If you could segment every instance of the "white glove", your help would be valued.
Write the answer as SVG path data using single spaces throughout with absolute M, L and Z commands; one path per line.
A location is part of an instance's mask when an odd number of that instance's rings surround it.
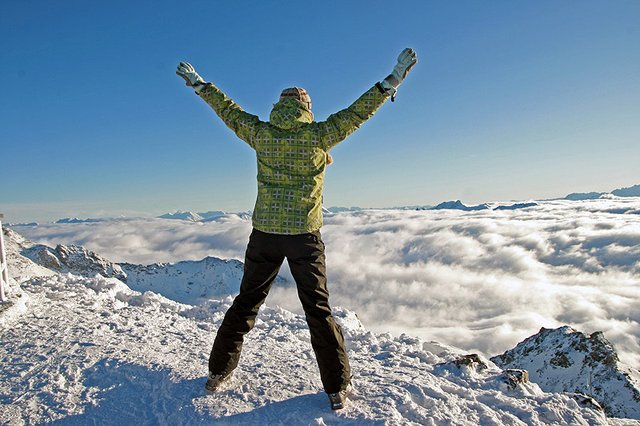
M 411 69 L 417 62 L 417 54 L 410 48 L 405 48 L 398 57 L 397 62 L 391 74 L 384 79 L 380 84 L 387 92 L 391 94 L 393 100 L 395 96 L 397 89 L 403 81 Z
M 192 65 L 186 62 L 180 62 L 175 73 L 185 80 L 187 86 L 193 87 L 197 90 L 202 88 L 206 83 L 202 77 L 198 75 Z

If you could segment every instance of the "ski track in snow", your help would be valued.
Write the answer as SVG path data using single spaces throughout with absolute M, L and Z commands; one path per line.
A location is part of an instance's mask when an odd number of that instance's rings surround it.
M 203 393 L 208 355 L 215 331 L 232 299 L 212 300 L 196 306 L 177 303 L 151 292 L 137 293 L 115 278 L 84 278 L 69 274 L 56 274 L 45 277 L 35 277 L 22 283 L 22 297 L 27 299 L 25 312 L 2 328 L 0 399 L 0 423 L 9 425 L 50 423 L 66 425 L 117 424 L 167 425 L 194 424 L 408 424 L 443 425 L 608 424 L 602 413 L 579 406 L 569 395 L 544 393 L 532 382 L 510 390 L 502 382 L 499 369 L 488 361 L 489 368 L 481 371 L 451 363 L 460 353 L 455 349 L 404 335 L 394 338 L 387 334 L 374 334 L 364 329 L 353 313 L 336 307 L 335 314 L 343 327 L 354 374 L 355 392 L 346 409 L 332 413 L 321 385 L 304 318 L 280 308 L 263 307 L 253 331 L 247 335 L 241 363 L 229 385 L 213 397 Z

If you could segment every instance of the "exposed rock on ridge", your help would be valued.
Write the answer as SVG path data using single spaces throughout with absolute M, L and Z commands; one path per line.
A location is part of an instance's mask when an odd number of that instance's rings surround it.
M 595 332 L 590 335 L 586 335 L 567 326 L 556 329 L 541 329 L 539 333 L 526 339 L 514 348 L 490 359 L 499 367 L 524 369 L 528 371 L 530 380 L 538 384 L 544 391 L 577 393 L 592 397 L 599 403 L 609 416 L 640 419 L 640 385 L 638 372 L 620 363 L 617 353 L 601 332 Z

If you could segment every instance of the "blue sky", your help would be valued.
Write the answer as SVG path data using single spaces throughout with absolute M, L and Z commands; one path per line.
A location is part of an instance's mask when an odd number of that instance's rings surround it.
M 409 1 L 397 4 L 371 1 L 319 2 L 303 7 L 300 2 L 30 1 L 0 3 L 0 156 L 0 208 L 8 222 L 50 220 L 65 216 L 155 215 L 178 209 L 197 211 L 217 209 L 235 211 L 251 209 L 256 195 L 254 153 L 237 139 L 173 71 L 180 60 L 190 61 L 204 78 L 215 83 L 244 108 L 265 120 L 283 87 L 304 86 L 311 95 L 317 120 L 345 107 L 392 69 L 398 53 L 408 45 L 416 50 L 420 60 L 399 92 L 396 102 L 384 105 L 361 129 L 332 151 L 336 163 L 327 170 L 324 205 L 392 206 L 435 203 L 458 198 L 467 203 L 562 196 L 569 192 L 603 190 L 640 183 L 640 1 L 552 1 Z

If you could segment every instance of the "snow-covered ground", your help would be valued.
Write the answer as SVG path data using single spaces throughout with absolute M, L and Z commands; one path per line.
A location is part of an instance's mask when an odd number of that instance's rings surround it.
M 511 348 L 543 327 L 552 328 L 568 325 L 589 334 L 600 330 L 614 344 L 622 361 L 640 370 L 640 198 L 618 198 L 610 195 L 608 199 L 537 201 L 538 205 L 514 210 L 370 210 L 342 212 L 326 216 L 322 232 L 327 248 L 329 283 L 333 304 L 355 311 L 367 328 L 379 332 L 406 333 L 492 356 Z M 202 259 L 206 256 L 242 260 L 251 226 L 246 216 L 232 214 L 215 218 L 207 223 L 152 218 L 107 220 L 95 223 L 47 224 L 14 228 L 33 240 L 53 246 L 57 244 L 80 244 L 114 261 L 146 264 Z M 299 303 L 294 292 L 277 285 L 266 303 L 300 313 Z M 514 205 L 514 201 L 502 203 L 490 203 L 492 207 Z M 291 279 L 285 264 L 281 275 Z
M 35 264 L 20 254 L 30 243 L 9 232 L 9 260 L 14 280 L 10 293 L 12 304 L 0 313 L 2 369 L 0 373 L 0 424 L 168 424 L 398 424 L 513 425 L 552 424 L 601 425 L 612 424 L 593 404 L 578 395 L 544 392 L 534 383 L 525 381 L 519 371 L 505 372 L 483 357 L 467 357 L 458 349 L 403 334 L 399 337 L 367 331 L 353 312 L 336 307 L 335 313 L 343 328 L 353 369 L 356 391 L 347 409 L 332 413 L 322 390 L 304 318 L 278 307 L 263 307 L 254 330 L 248 335 L 241 363 L 231 383 L 214 397 L 203 394 L 207 357 L 215 331 L 232 297 L 202 301 L 196 293 L 179 303 L 149 291 L 138 293 L 116 278 L 84 277 L 68 272 L 56 272 Z M 86 256 L 103 266 L 105 261 L 90 253 Z M 617 420 L 613 424 L 636 424 L 629 420 Z

